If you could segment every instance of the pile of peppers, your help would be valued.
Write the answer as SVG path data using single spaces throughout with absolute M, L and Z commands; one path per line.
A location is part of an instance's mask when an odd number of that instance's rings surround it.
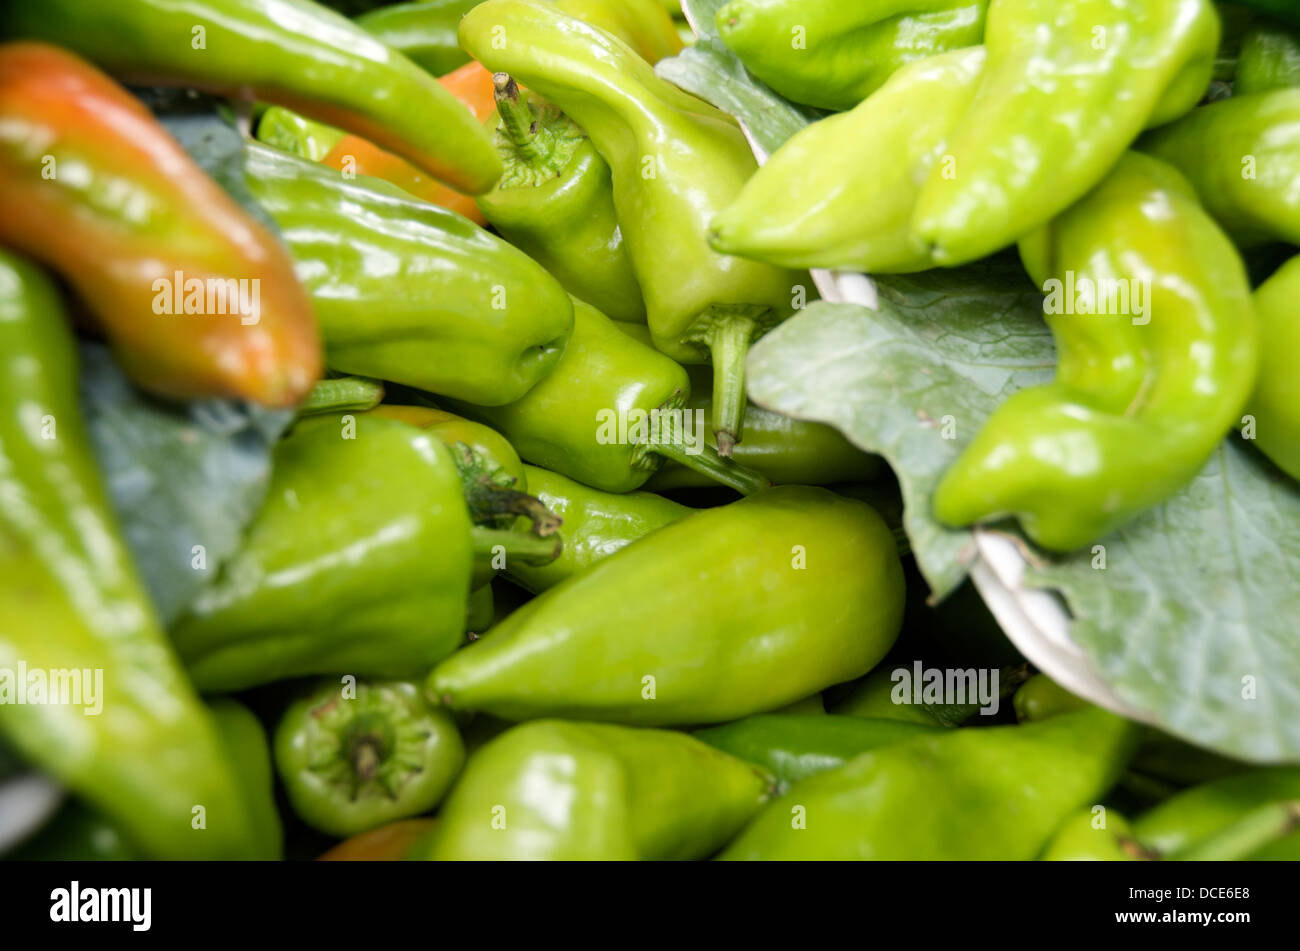
M 887 469 L 834 429 L 746 404 L 748 347 L 816 294 L 809 268 L 896 274 L 957 267 L 1009 250 L 1035 286 L 1143 282 L 1150 320 L 1101 319 L 1044 305 L 1059 354 L 1055 379 L 1007 398 L 941 479 L 929 504 L 953 528 L 1010 518 L 1043 550 L 1084 549 L 1179 491 L 1242 420 L 1282 478 L 1300 478 L 1300 255 L 1259 277 L 1256 253 L 1300 246 L 1300 20 L 1286 3 L 1247 2 L 1242 34 L 1226 43 L 1221 4 L 1202 0 L 729 0 L 710 27 L 750 77 L 817 117 L 760 165 L 740 123 L 655 72 L 696 39 L 676 3 L 648 0 L 436 0 L 344 6 L 301 0 L 11 0 L 0 9 L 0 600 L 0 754 L 59 783 L 65 803 L 44 826 L 0 836 L 17 859 L 1201 859 L 1300 858 L 1300 766 L 1232 761 L 1092 705 L 1024 665 L 976 599 L 963 603 L 964 650 L 1002 673 L 1002 715 L 971 703 L 909 702 L 893 674 L 941 614 L 921 602 Z M 234 550 L 174 618 L 159 615 L 132 551 L 79 401 L 79 339 L 103 338 L 130 384 L 161 406 L 235 400 L 293 417 L 272 450 L 266 487 Z M 202 92 L 243 136 L 230 192 L 168 129 L 141 86 Z M 13 700 L 18 671 L 99 671 L 103 708 Z M 182 276 L 220 290 L 221 314 L 158 287 Z

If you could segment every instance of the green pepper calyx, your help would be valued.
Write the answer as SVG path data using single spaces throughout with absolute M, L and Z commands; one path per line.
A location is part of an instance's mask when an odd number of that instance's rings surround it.
M 495 96 L 499 119 L 495 137 L 496 145 L 505 165 L 505 172 L 497 186 L 498 190 L 540 186 L 562 175 L 586 137 L 582 129 L 552 104 L 535 96 L 523 97 L 515 80 L 506 73 L 498 72 L 493 77 Z

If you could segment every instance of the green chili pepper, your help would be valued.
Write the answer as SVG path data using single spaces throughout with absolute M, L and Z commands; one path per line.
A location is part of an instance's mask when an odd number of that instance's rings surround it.
M 1190 179 L 1207 211 L 1219 222 L 1239 246 L 1248 247 L 1278 240 L 1300 245 L 1300 191 L 1294 186 L 1300 167 L 1300 87 L 1232 98 L 1198 108 L 1182 120 L 1144 138 L 1139 147 L 1179 168 Z
M 1244 95 L 1300 86 L 1300 30 L 1266 21 L 1254 24 L 1245 36 L 1239 56 L 1235 76 L 1234 95 Z
M 774 484 L 828 485 L 874 478 L 880 471 L 880 458 L 857 449 L 834 427 L 791 417 L 751 404 L 746 409 L 745 440 L 736 446 L 731 457 L 736 464 L 756 471 Z M 696 470 L 668 460 L 644 485 L 650 491 L 709 486 L 717 482 Z M 711 412 L 711 375 L 703 367 L 687 367 L 691 393 L 684 406 L 688 413 L 697 412 L 707 419 Z M 705 438 L 714 446 L 711 432 Z
M 1123 720 L 1098 710 L 1088 710 L 1029 725 L 953 730 L 901 742 L 859 755 L 843 766 L 805 779 L 765 808 L 721 855 L 723 859 L 1029 860 L 1036 857 L 1064 818 L 1107 792 L 1117 779 L 1134 745 L 1135 729 Z
M 1018 722 L 1034 722 L 1063 713 L 1073 712 L 1089 708 L 1090 704 L 1066 690 L 1046 675 L 1040 673 L 1028 679 L 1016 692 L 1012 701 Z
M 1101 181 L 1143 128 L 1167 123 L 1194 107 L 1210 83 L 1220 32 L 1219 16 L 1207 0 L 991 0 L 985 33 L 988 60 L 976 97 L 946 142 L 945 157 L 931 169 L 916 206 L 912 235 L 939 265 L 951 266 L 986 256 L 1034 231 L 1075 202 Z
M 902 571 L 890 531 L 869 506 L 811 487 L 777 487 L 724 507 L 700 511 L 658 530 L 528 602 L 483 638 L 439 664 L 428 678 L 429 694 L 452 708 L 484 711 L 508 719 L 557 715 L 651 725 L 719 722 L 773 709 L 866 672 L 887 652 L 899 630 L 904 593 Z
M 652 64 L 661 59 L 676 55 L 683 47 L 683 42 L 668 12 L 655 0 L 556 0 L 555 6 L 570 16 L 611 33 L 634 50 L 641 58 Z
M 274 450 L 272 478 L 264 505 L 247 530 L 244 544 L 173 628 L 172 637 L 196 685 L 203 691 L 229 691 L 305 674 L 349 673 L 361 676 L 400 677 L 418 673 L 462 644 L 473 558 L 471 525 L 460 478 L 449 452 L 436 439 L 402 422 L 365 416 L 303 420 Z
M 485 421 L 508 437 L 523 459 L 608 492 L 628 492 L 642 485 L 667 457 L 704 473 L 712 480 L 748 493 L 768 485 L 761 475 L 720 457 L 705 441 L 703 421 L 684 411 L 690 384 L 685 370 L 667 356 L 621 332 L 616 324 L 594 308 L 574 298 L 572 334 L 553 372 L 519 399 L 505 406 L 478 406 L 451 400 L 445 401 L 459 412 Z
M 724 43 L 739 55 L 747 69 L 778 92 L 796 102 L 833 110 L 849 110 L 883 85 L 899 68 L 916 60 L 981 43 L 988 0 L 864 0 L 847 5 L 840 0 L 732 0 L 717 10 L 716 23 Z M 925 110 L 910 110 L 914 119 L 923 119 Z
M 387 46 L 399 52 L 431 74 L 441 76 L 468 62 L 470 57 L 458 46 L 457 34 L 460 18 L 482 0 L 420 0 L 420 2 L 396 3 L 357 16 L 353 22 Z
M 757 166 L 744 136 L 729 117 L 657 77 L 650 66 L 616 38 L 567 16 L 540 0 L 491 0 L 476 7 L 461 21 L 460 44 L 489 68 L 503 71 L 556 104 L 584 129 L 611 170 L 615 208 L 644 297 L 655 345 L 676 360 L 703 364 L 711 354 L 715 372 L 714 426 L 724 457 L 740 439 L 744 400 L 744 359 L 752 338 L 790 313 L 798 276 L 779 269 L 715 253 L 706 242 L 707 224 L 716 212 L 730 202 Z M 495 39 L 501 29 L 509 39 L 504 45 Z
M 758 765 L 776 777 L 776 793 L 783 794 L 798 780 L 838 767 L 863 752 L 936 731 L 941 728 L 891 719 L 870 719 L 830 715 L 766 714 L 694 732 L 696 737 L 738 758 Z
M 295 260 L 298 277 L 310 295 L 325 338 L 327 363 L 336 370 L 402 383 L 441 394 L 493 406 L 517 400 L 555 367 L 572 325 L 572 306 L 562 288 L 540 267 L 522 253 L 458 215 L 407 195 L 395 186 L 372 179 L 343 180 L 335 170 L 249 142 L 245 164 L 253 194 L 275 220 Z
M 246 818 L 252 826 L 259 849 L 258 859 L 277 860 L 283 857 L 283 834 L 274 796 L 271 751 L 266 732 L 257 717 L 243 704 L 228 698 L 216 698 L 208 706 L 230 762 L 237 771 L 237 781 Z
M 1117 811 L 1103 806 L 1089 806 L 1066 819 L 1057 830 L 1039 857 L 1043 861 L 1133 861 L 1154 859 L 1158 857 L 1144 848 L 1134 837 L 1130 822 Z
M 503 171 L 499 160 L 480 124 L 428 73 L 345 18 L 307 0 L 117 0 L 110 4 L 86 3 L 81 0 L 13 0 L 0 27 L 9 36 L 45 39 L 80 53 L 128 82 L 188 86 L 281 104 L 318 121 L 356 133 L 405 158 L 441 180 L 472 194 L 488 190 Z
M 609 493 L 588 487 L 556 473 L 534 467 L 526 467 L 528 485 L 542 505 L 564 520 L 564 546 L 559 557 L 548 565 L 534 566 L 515 561 L 508 570 L 509 577 L 531 592 L 542 592 L 577 574 L 653 531 L 686 515 L 692 510 L 675 502 L 647 492 Z
M 275 733 L 275 763 L 294 811 L 305 823 L 327 834 L 343 838 L 433 809 L 443 798 L 465 762 L 464 744 L 449 715 L 426 704 L 415 684 L 403 681 L 342 683 L 326 680 L 285 710 Z
M 267 145 L 314 162 L 321 162 L 346 134 L 340 129 L 311 120 L 289 109 L 279 106 L 270 106 L 261 114 L 256 126 L 256 138 Z
M 709 241 L 716 250 L 787 266 L 855 269 L 878 273 L 915 272 L 935 266 L 928 251 L 912 241 L 911 222 L 922 187 L 932 169 L 944 159 L 944 145 L 974 96 L 986 59 L 983 46 L 938 55 L 903 67 L 878 90 L 850 112 L 819 120 L 792 136 L 746 184 L 734 201 L 710 223 Z
M 1267 803 L 1254 808 L 1226 827 L 1171 855 L 1171 859 L 1183 861 L 1225 861 L 1247 859 L 1280 860 L 1294 861 L 1300 858 L 1300 798 Z
M 1276 802 L 1300 798 L 1300 767 L 1276 766 L 1256 769 L 1233 775 L 1183 791 L 1133 820 L 1133 833 L 1144 847 L 1160 855 L 1176 857 L 1230 828 L 1260 808 Z M 1300 835 L 1279 841 L 1271 850 L 1259 846 L 1266 856 L 1300 858 Z
M 1058 370 L 1055 382 L 1017 392 L 999 407 L 945 475 L 934 495 L 935 514 L 946 524 L 961 525 L 1015 513 L 1024 531 L 1043 548 L 1068 551 L 1094 541 L 1166 498 L 1192 478 L 1236 421 L 1255 384 L 1258 361 L 1255 321 L 1245 271 L 1237 251 L 1200 206 L 1185 179 L 1170 166 L 1138 153 L 1128 153 L 1102 185 L 1046 228 L 1020 243 L 1026 269 L 1048 294 L 1045 309 L 1058 346 Z
M 1255 421 L 1255 439 L 1258 446 L 1269 458 L 1294 479 L 1300 479 L 1300 375 L 1296 374 L 1295 361 L 1300 351 L 1300 321 L 1297 317 L 1296 303 L 1300 298 L 1300 256 L 1292 259 L 1257 289 L 1254 296 L 1261 346 L 1261 362 L 1257 386 L 1246 411 Z
M 481 211 L 502 236 L 545 267 L 573 296 L 584 300 L 617 321 L 645 321 L 645 308 L 615 211 L 609 167 L 580 128 L 557 109 L 534 96 L 522 98 L 514 81 L 505 72 L 493 75 L 499 114 L 494 124 L 497 145 L 507 170 L 494 189 L 476 200 Z
M 491 627 L 495 619 L 496 607 L 491 582 L 481 585 L 471 591 L 468 603 L 465 629 L 468 634 L 476 634 L 484 632 Z
M 683 733 L 616 726 L 547 720 L 517 726 L 491 741 L 473 756 L 441 812 L 424 857 L 437 860 L 549 859 L 560 860 L 679 860 L 704 858 L 728 841 L 766 800 L 770 780 L 756 769 Z
M 118 529 L 81 418 L 77 400 L 75 347 L 55 287 L 33 265 L 0 251 L 0 565 L 7 615 L 0 633 L 0 734 L 30 763 L 50 773 L 120 825 L 145 855 L 157 858 L 255 858 L 266 849 L 244 809 L 238 783 L 217 729 L 189 685 L 160 627 Z M 48 692 L 40 699 L 28 692 L 43 682 Z

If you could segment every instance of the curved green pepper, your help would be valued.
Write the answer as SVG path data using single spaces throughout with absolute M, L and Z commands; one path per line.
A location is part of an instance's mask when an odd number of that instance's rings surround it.
M 1046 228 L 1020 243 L 1026 269 L 1049 295 L 1045 307 L 1058 347 L 1058 377 L 1050 384 L 1018 391 L 999 407 L 945 475 L 934 495 L 934 512 L 945 524 L 962 525 L 1015 513 L 1027 535 L 1044 548 L 1068 551 L 1096 540 L 1167 497 L 1192 478 L 1238 418 L 1255 384 L 1258 361 L 1255 321 L 1245 269 L 1232 244 L 1201 208 L 1185 179 L 1170 166 L 1139 153 L 1128 153 L 1102 185 Z
M 419 2 L 397 3 L 370 11 L 354 18 L 355 24 L 390 48 L 396 50 L 434 76 L 441 76 L 468 62 L 470 57 L 459 47 L 457 34 L 460 18 L 482 0 L 419 0 Z
M 758 472 L 773 484 L 827 485 L 871 479 L 880 472 L 880 459 L 853 446 L 839 431 L 828 425 L 794 418 L 751 404 L 746 409 L 745 440 L 736 446 L 731 457 L 736 464 Z M 710 486 L 717 482 L 700 472 L 670 459 L 645 484 L 646 490 L 658 492 L 677 488 Z M 703 367 L 687 367 L 690 383 L 690 395 L 685 404 L 686 411 L 703 413 L 706 419 L 711 412 L 711 376 Z M 711 445 L 716 442 L 710 432 L 706 437 Z
M 458 472 L 448 450 L 433 437 L 402 422 L 364 416 L 307 419 L 276 447 L 266 501 L 248 529 L 245 542 L 174 627 L 171 636 L 195 683 L 202 691 L 230 691 L 306 674 L 347 673 L 363 676 L 399 677 L 417 674 L 462 644 L 473 558 L 470 521 Z
M 612 173 L 615 205 L 642 292 L 655 345 L 679 362 L 714 362 L 716 403 L 713 424 L 724 457 L 740 439 L 744 400 L 744 361 L 751 339 L 790 313 L 798 280 L 794 273 L 713 252 L 706 240 L 707 224 L 716 212 L 730 202 L 757 166 L 744 136 L 731 118 L 655 76 L 652 67 L 613 36 L 585 25 L 538 0 L 489 0 L 468 13 L 460 26 L 461 45 L 489 68 L 503 71 L 555 103 L 585 130 Z M 508 41 L 497 42 L 501 30 Z
M 544 591 L 573 576 L 651 532 L 688 514 L 691 510 L 683 505 L 647 492 L 609 493 L 588 487 L 556 473 L 530 466 L 526 468 L 529 488 L 546 508 L 563 519 L 564 545 L 559 557 L 549 564 L 541 566 L 528 565 L 520 561 L 513 562 L 507 572 L 510 578 L 531 592 Z
M 917 202 L 912 228 L 915 240 L 939 265 L 952 266 L 985 256 L 1024 237 L 1073 204 L 1102 180 L 1143 128 L 1167 123 L 1191 109 L 1210 85 L 1220 33 L 1218 14 L 1207 0 L 991 0 L 985 33 L 988 61 L 976 97 L 948 139 L 945 158 L 931 170 Z
M 849 110 L 883 85 L 898 69 L 913 61 L 982 42 L 988 0 L 861 0 L 849 4 L 836 0 L 732 0 L 718 9 L 715 22 L 723 40 L 741 59 L 747 69 L 778 92 L 793 101 L 832 110 Z M 925 110 L 913 110 L 912 118 L 923 118 Z
M 835 704 L 832 713 L 844 716 L 895 721 L 949 728 L 958 726 L 978 716 L 984 708 L 977 697 L 960 703 L 916 702 L 916 677 L 909 677 L 905 688 L 903 678 L 895 673 L 900 670 L 912 672 L 913 667 L 891 665 L 873 671 L 847 695 Z M 1020 667 L 999 669 L 997 684 L 999 701 L 1010 695 L 1024 679 L 1025 673 Z M 920 685 L 924 697 L 924 683 Z
M 667 457 L 701 471 L 713 480 L 749 493 L 768 484 L 763 477 L 719 456 L 704 440 L 703 421 L 683 412 L 690 384 L 685 370 L 671 359 L 619 330 L 616 324 L 594 308 L 575 298 L 573 332 L 555 369 L 521 398 L 508 405 L 478 406 L 451 400 L 445 402 L 466 415 L 483 420 L 506 435 L 524 460 L 609 492 L 628 492 L 641 486 Z
M 908 740 L 862 754 L 839 768 L 807 778 L 765 808 L 721 855 L 722 859 L 829 860 L 1026 860 L 1035 858 L 1065 817 L 1105 794 L 1118 778 L 1134 746 L 1135 730 L 1127 722 L 1099 710 L 1087 710 L 1028 725 L 954 730 Z
M 889 650 L 900 628 L 904 592 L 902 570 L 890 531 L 870 507 L 815 487 L 773 488 L 727 506 L 700 511 L 656 531 L 528 602 L 482 639 L 437 665 L 426 683 L 431 696 L 453 708 L 483 711 L 508 719 L 558 715 L 650 725 L 720 722 L 773 709 L 866 672 Z
M 683 47 L 683 42 L 668 12 L 655 0 L 555 0 L 556 7 L 568 15 L 613 34 L 630 47 L 643 59 L 652 64 L 662 59 L 676 55 Z
M 163 633 L 119 531 L 82 420 L 77 397 L 76 348 L 55 287 L 34 265 L 0 250 L 0 576 L 7 610 L 0 636 L 0 731 L 9 745 L 114 820 L 146 856 L 158 858 L 255 858 L 264 853 L 218 730 L 196 696 Z M 14 692 L 43 682 L 49 692 L 42 697 L 64 702 L 27 702 Z
M 1134 834 L 1144 847 L 1160 855 L 1177 857 L 1232 827 L 1258 809 L 1277 802 L 1300 799 L 1300 767 L 1278 766 L 1257 769 L 1233 775 L 1183 791 L 1133 820 L 1132 825 Z M 1300 836 L 1291 836 L 1289 840 L 1284 839 L 1258 857 L 1297 857 Z
M 128 82 L 185 86 L 281 104 L 318 121 L 356 133 L 405 158 L 441 180 L 472 194 L 488 190 L 503 171 L 500 161 L 480 124 L 428 73 L 345 18 L 307 0 L 115 0 L 111 4 L 87 3 L 82 0 L 15 0 L 8 5 L 0 29 L 7 36 L 45 39 L 80 53 Z
M 236 772 L 235 778 L 240 792 L 242 813 L 252 828 L 257 851 L 245 857 L 276 861 L 282 857 L 282 830 L 275 804 L 270 752 L 266 734 L 257 718 L 242 704 L 227 698 L 220 698 L 208 704 L 208 708 L 229 761 Z M 62 808 L 53 820 L 11 857 L 17 860 L 54 861 L 108 861 L 137 860 L 148 857 L 131 839 L 122 824 L 79 799 L 74 799 Z
M 1244 95 L 1300 86 L 1300 31 L 1267 21 L 1254 24 L 1244 38 L 1238 59 L 1234 85 L 1234 95 Z
M 683 733 L 605 725 L 546 720 L 514 727 L 489 743 L 474 755 L 442 810 L 424 858 L 439 860 L 683 860 L 704 858 L 728 841 L 766 800 L 770 781 L 760 771 Z
M 325 339 L 327 363 L 336 370 L 402 383 L 440 394 L 496 406 L 520 398 L 555 367 L 572 326 L 572 305 L 561 287 L 530 258 L 457 214 L 413 198 L 395 186 L 373 179 L 344 180 L 335 170 L 249 142 L 244 162 L 253 194 L 276 222 L 295 260 L 298 277 L 310 295 Z
M 534 96 L 521 99 L 518 87 L 505 73 L 494 75 L 499 116 L 491 123 L 507 171 L 492 190 L 476 199 L 479 209 L 502 236 L 545 267 L 573 296 L 580 298 L 617 321 L 645 321 L 645 306 L 615 211 L 609 167 L 579 127 L 551 105 Z
M 760 766 L 775 777 L 778 795 L 787 792 L 791 785 L 805 778 L 840 766 L 861 753 L 939 730 L 939 726 L 929 726 L 890 719 L 871 719 L 830 715 L 765 714 L 694 732 L 695 737 L 740 759 Z
M 1207 211 L 1219 222 L 1239 246 L 1248 247 L 1276 240 L 1300 245 L 1300 190 L 1294 186 L 1300 171 L 1300 87 L 1231 98 L 1199 108 L 1180 121 L 1143 138 L 1140 148 L 1180 169 L 1191 181 Z
M 297 406 L 297 416 L 303 417 L 331 413 L 363 411 L 377 407 L 384 397 L 385 391 L 382 382 L 359 377 L 334 377 L 316 382 L 306 398 Z
M 903 67 L 852 111 L 822 119 L 799 131 L 777 150 L 710 225 L 709 243 L 717 250 L 786 266 L 856 269 L 876 273 L 914 272 L 935 266 L 927 250 L 913 243 L 910 224 L 925 181 L 933 168 L 943 160 L 945 143 L 975 95 L 986 57 L 984 47 L 978 46 L 935 56 Z
M 465 762 L 464 744 L 449 715 L 426 704 L 416 685 L 405 681 L 344 683 L 325 681 L 287 708 L 275 732 L 275 764 L 295 813 L 310 826 L 340 839 L 433 809 L 444 796 Z
M 1254 292 L 1255 310 L 1259 327 L 1261 358 L 1257 387 L 1245 411 L 1256 420 L 1255 439 L 1259 448 L 1276 464 L 1294 479 L 1300 479 L 1300 374 L 1296 373 L 1295 364 L 1300 352 L 1300 317 L 1296 305 L 1300 298 L 1300 256 L 1289 261 Z

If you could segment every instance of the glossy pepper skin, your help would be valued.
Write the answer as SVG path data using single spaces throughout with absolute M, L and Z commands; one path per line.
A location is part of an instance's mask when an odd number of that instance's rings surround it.
M 805 778 L 840 766 L 861 753 L 922 735 L 939 732 L 939 727 L 892 720 L 826 715 L 764 714 L 694 732 L 696 737 L 744 761 L 756 764 L 775 777 L 777 794 L 784 794 L 795 783 Z
M 465 64 L 470 58 L 458 45 L 457 34 L 460 18 L 481 0 L 420 0 L 420 2 L 398 3 L 378 8 L 354 18 L 354 23 L 385 45 L 397 51 L 434 76 L 441 76 Z
M 839 111 L 850 110 L 883 85 L 899 69 L 913 61 L 982 43 L 988 0 L 863 0 L 853 3 L 830 0 L 732 0 L 718 9 L 715 20 L 722 39 L 741 59 L 749 71 L 785 97 L 799 103 Z
M 870 507 L 812 487 L 777 487 L 720 508 L 700 511 L 655 531 L 525 604 L 483 638 L 439 664 L 426 682 L 430 696 L 455 709 L 483 711 L 509 720 L 556 715 L 648 725 L 722 722 L 778 707 L 864 673 L 888 651 L 899 631 L 904 581 L 892 534 Z
M 450 400 L 445 402 L 457 411 L 482 420 L 503 433 L 526 461 L 561 473 L 605 492 L 626 492 L 640 487 L 667 456 L 705 471 L 712 479 L 748 492 L 767 484 L 762 477 L 720 457 L 705 444 L 703 419 L 680 415 L 690 388 L 686 371 L 667 356 L 622 332 L 608 317 L 575 297 L 573 333 L 554 371 L 518 400 L 503 406 L 481 406 Z M 649 416 L 658 410 L 669 415 Z
M 538 566 L 518 562 L 507 568 L 509 577 L 533 593 L 542 592 L 577 574 L 650 533 L 689 514 L 690 508 L 649 492 L 610 493 L 589 487 L 548 470 L 526 466 L 528 488 L 545 507 L 563 520 L 564 545 L 559 557 L 549 564 Z
M 208 707 L 230 762 L 237 772 L 236 779 L 247 819 L 252 826 L 259 848 L 258 858 L 268 860 L 283 859 L 283 832 L 275 801 L 271 750 L 266 732 L 258 718 L 244 705 L 232 699 L 223 697 L 209 701 Z
M 729 860 L 1028 860 L 1036 857 L 1063 819 L 1106 793 L 1120 775 L 1134 744 L 1135 730 L 1129 723 L 1099 710 L 1088 710 L 1030 725 L 953 730 L 908 740 L 862 754 L 841 767 L 804 779 L 792 791 L 770 803 L 720 856 Z
M 652 65 L 661 59 L 673 56 L 682 51 L 683 43 L 670 15 L 656 0 L 556 0 L 556 7 L 568 15 L 612 34 L 633 49 L 643 59 Z
M 1296 373 L 1295 364 L 1300 352 L 1300 313 L 1296 310 L 1300 297 L 1300 256 L 1289 261 L 1254 292 L 1255 311 L 1259 326 L 1261 361 L 1258 381 L 1246 411 L 1256 422 L 1255 444 L 1276 464 L 1294 479 L 1300 480 L 1300 376 Z
M 359 134 L 404 157 L 441 180 L 471 194 L 487 190 L 503 171 L 481 126 L 424 70 L 350 21 L 308 0 L 116 0 L 112 4 L 86 3 L 81 0 L 13 0 L 0 27 L 10 36 L 44 39 L 76 51 L 125 81 L 147 85 L 178 85 L 284 105 L 316 120 Z
M 1131 823 L 1115 809 L 1108 809 L 1098 812 L 1094 806 L 1090 806 L 1066 818 L 1038 857 L 1042 861 L 1137 861 L 1157 858 L 1141 846 L 1133 836 Z
M 1021 243 L 1021 256 L 1032 278 L 1049 293 L 1045 309 L 1059 349 L 1057 376 L 1053 383 L 1018 391 L 1000 406 L 944 476 L 933 498 L 939 520 L 957 526 L 1014 514 L 1029 537 L 1047 549 L 1067 551 L 1097 540 L 1190 481 L 1239 416 L 1254 386 L 1259 361 L 1255 322 L 1246 273 L 1234 246 L 1202 209 L 1186 180 L 1170 166 L 1139 153 L 1128 153 L 1102 185 L 1046 228 Z M 1068 314 L 1063 299 L 1076 286 L 1104 289 L 1103 281 L 1146 282 L 1135 287 L 1150 299 L 1139 309 L 1130 298 L 1127 314 Z
M 470 520 L 459 475 L 448 450 L 434 437 L 398 421 L 363 416 L 321 417 L 302 421 L 274 450 L 272 479 L 264 505 L 250 525 L 243 545 L 172 629 L 172 638 L 196 686 L 207 692 L 226 692 L 306 674 L 347 673 L 360 676 L 397 677 L 417 675 L 462 644 L 473 557 Z
M 240 787 L 216 726 L 194 692 L 161 629 L 120 533 L 79 413 L 75 346 L 54 286 L 34 265 L 0 250 L 0 575 L 7 618 L 0 627 L 0 667 L 10 671 L 82 671 L 86 691 L 72 694 L 73 703 L 0 702 L 0 732 L 10 746 L 117 823 L 134 846 L 150 858 L 257 858 L 265 848 L 245 811 Z M 202 805 L 202 828 L 196 827 L 195 805 Z
M 545 720 L 514 727 L 475 753 L 443 808 L 424 857 L 439 860 L 686 860 L 705 858 L 731 838 L 767 799 L 770 780 L 755 768 L 682 733 L 597 724 Z
M 1264 21 L 1253 25 L 1244 38 L 1238 59 L 1234 85 L 1234 95 L 1244 95 L 1300 86 L 1300 29 L 1286 27 L 1271 21 Z
M 273 235 L 250 217 L 205 174 L 138 100 L 93 67 L 65 51 L 36 42 L 0 45 L 0 206 L 0 242 L 30 254 L 67 277 L 110 339 L 120 364 L 136 382 L 156 394 L 175 398 L 238 397 L 273 406 L 290 406 L 304 396 L 321 372 L 320 342 L 309 301 L 294 277 L 291 260 Z M 203 312 L 185 312 L 186 299 Z M 232 283 L 245 292 L 228 297 Z
M 572 305 L 561 287 L 539 266 L 522 253 L 458 215 L 408 196 L 395 186 L 373 179 L 343 180 L 336 171 L 249 142 L 244 162 L 253 194 L 279 226 L 321 324 L 328 365 L 340 371 L 401 383 L 443 395 L 497 406 L 517 400 L 549 374 L 559 360 L 572 325 Z
M 288 707 L 275 730 L 275 764 L 296 815 L 315 829 L 341 838 L 359 834 L 389 822 L 429 811 L 441 801 L 465 762 L 464 744 L 447 712 L 427 706 L 416 684 L 404 681 L 361 681 L 351 685 L 328 679 Z
M 1300 87 L 1232 98 L 1199 108 L 1178 122 L 1143 138 L 1140 148 L 1178 168 L 1189 178 L 1205 207 L 1240 247 L 1248 247 L 1278 240 L 1293 244 L 1300 243 L 1300 193 L 1295 186 L 1300 166 Z
M 571 294 L 616 320 L 644 322 L 646 314 L 641 292 L 615 211 L 610 169 L 582 130 L 555 107 L 525 93 L 503 72 L 494 76 L 499 114 L 491 126 L 507 172 L 492 190 L 476 199 L 480 210 L 504 238 L 544 266 Z
M 523 85 L 556 104 L 585 130 L 611 171 L 615 206 L 644 297 L 655 346 L 680 362 L 714 362 L 717 402 L 713 424 L 724 457 L 740 439 L 744 402 L 744 358 L 753 337 L 791 313 L 794 288 L 802 280 L 794 273 L 714 252 L 706 242 L 707 225 L 715 213 L 730 202 L 757 166 L 743 134 L 729 117 L 655 76 L 652 67 L 616 38 L 567 16 L 539 0 L 490 0 L 469 12 L 459 28 L 462 46 L 490 69 L 507 72 Z M 504 45 L 493 41 L 499 27 L 510 38 Z
M 711 221 L 709 241 L 716 250 L 784 266 L 855 269 L 873 273 L 908 273 L 935 266 L 928 251 L 912 242 L 911 221 L 924 184 L 933 168 L 944 161 L 946 142 L 975 95 L 986 57 L 983 46 L 933 56 L 900 68 L 884 85 L 849 112 L 827 117 L 802 129 L 781 146 L 744 186 L 735 200 Z
M 283 106 L 268 106 L 258 119 L 256 129 L 256 138 L 270 146 L 313 161 L 321 161 L 347 133 L 340 129 L 309 119 Z
M 952 266 L 987 256 L 1047 223 L 1098 184 L 1143 129 L 1169 122 L 1194 107 L 1210 83 L 1220 34 L 1218 14 L 1207 0 L 994 0 L 989 5 L 985 37 L 987 64 L 976 96 L 947 141 L 946 159 L 931 170 L 917 202 L 912 225 L 914 239 L 939 265 Z

